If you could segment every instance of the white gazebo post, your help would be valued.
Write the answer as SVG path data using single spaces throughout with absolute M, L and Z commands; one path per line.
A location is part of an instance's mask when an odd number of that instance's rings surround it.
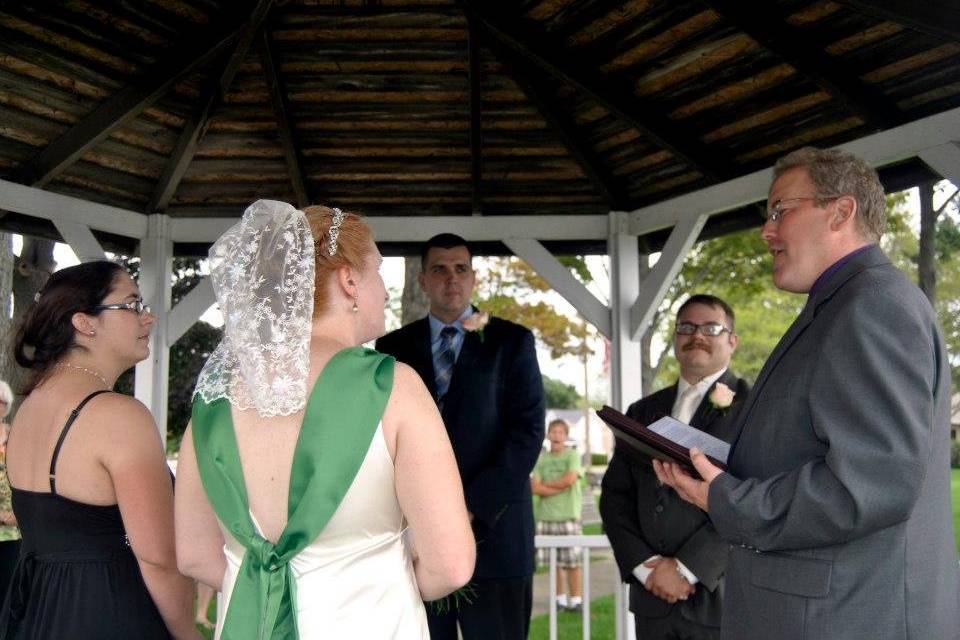
M 629 216 L 622 212 L 610 212 L 609 220 L 608 252 L 611 264 L 610 303 L 612 324 L 611 351 L 611 405 L 622 411 L 627 404 L 641 397 L 642 393 L 641 344 L 634 338 L 631 325 L 631 309 L 638 296 L 640 288 L 638 238 L 628 230 Z
M 149 408 L 157 422 L 161 437 L 165 442 L 167 427 L 167 409 L 169 362 L 168 316 L 171 308 L 171 280 L 173 244 L 169 232 L 169 217 L 164 214 L 149 215 L 147 234 L 141 241 L 140 250 L 141 263 L 140 268 L 139 286 L 142 297 L 152 307 L 156 320 L 150 336 L 150 357 L 136 365 L 135 396 Z

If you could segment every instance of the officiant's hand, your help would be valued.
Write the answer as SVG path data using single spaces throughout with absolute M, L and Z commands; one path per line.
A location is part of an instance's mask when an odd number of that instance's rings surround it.
M 644 566 L 652 569 L 644 584 L 645 588 L 656 596 L 671 604 L 681 600 L 685 600 L 694 593 L 695 588 L 679 573 L 676 558 L 661 557 L 644 562 Z
M 724 472 L 720 468 L 712 464 L 706 456 L 695 447 L 690 450 L 691 459 L 702 480 L 693 478 L 677 464 L 657 460 L 653 461 L 654 470 L 660 482 L 673 488 L 681 498 L 705 511 L 708 511 L 708 504 L 709 484 L 719 475 Z

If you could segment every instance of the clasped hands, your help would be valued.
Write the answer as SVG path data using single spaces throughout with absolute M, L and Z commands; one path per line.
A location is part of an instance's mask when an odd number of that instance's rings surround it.
M 681 600 L 685 600 L 694 593 L 695 587 L 683 577 L 679 571 L 676 558 L 660 557 L 644 562 L 644 566 L 652 569 L 643 585 L 649 592 L 671 604 Z
M 674 489 L 681 498 L 705 511 L 708 511 L 709 484 L 723 472 L 720 468 L 711 463 L 702 452 L 695 448 L 690 448 L 690 456 L 694 466 L 702 479 L 695 479 L 676 463 L 654 460 L 653 464 L 654 472 L 661 483 Z

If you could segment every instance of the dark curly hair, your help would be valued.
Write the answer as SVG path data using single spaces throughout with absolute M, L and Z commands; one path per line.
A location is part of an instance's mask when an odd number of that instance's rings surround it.
M 107 261 L 93 261 L 62 269 L 52 274 L 38 295 L 37 301 L 26 313 L 18 326 L 13 343 L 13 356 L 18 364 L 31 370 L 22 392 L 25 396 L 49 375 L 51 368 L 73 348 L 77 348 L 72 318 L 75 313 L 98 314 L 94 309 L 111 293 L 117 275 L 126 271 L 118 264 Z

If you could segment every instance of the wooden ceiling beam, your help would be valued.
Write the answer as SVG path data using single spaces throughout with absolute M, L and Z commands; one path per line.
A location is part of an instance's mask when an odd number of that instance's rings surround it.
M 482 99 L 482 77 L 479 42 L 480 38 L 479 30 L 474 21 L 468 18 L 468 70 L 470 113 L 470 121 L 469 134 L 471 169 L 471 207 L 473 215 L 482 215 L 482 210 Z
M 629 209 L 630 205 L 626 190 L 620 187 L 611 172 L 606 169 L 603 160 L 579 134 L 575 120 L 554 106 L 555 101 L 547 91 L 542 82 L 535 80 L 537 76 L 537 69 L 526 63 L 510 50 L 495 40 L 488 44 L 501 63 L 547 123 L 559 137 L 565 146 L 600 193 L 611 209 Z
M 485 32 L 508 47 L 531 64 L 561 81 L 575 86 L 638 130 L 657 145 L 666 149 L 710 180 L 714 181 L 732 176 L 732 165 L 717 155 L 700 141 L 657 110 L 646 107 L 631 89 L 635 84 L 635 78 L 621 74 L 598 75 L 596 68 L 570 56 L 546 33 L 531 34 L 528 27 L 520 26 L 518 17 L 491 10 L 489 4 L 460 0 L 465 12 L 484 28 Z
M 201 38 L 195 33 L 172 46 L 158 56 L 159 62 L 134 82 L 122 89 L 97 107 L 39 153 L 15 173 L 13 180 L 31 186 L 42 187 L 57 177 L 92 147 L 100 142 L 117 129 L 135 118 L 146 108 L 167 92 L 170 87 L 185 76 L 213 60 L 239 36 L 239 27 L 235 21 L 221 21 L 225 26 L 212 29 L 212 37 Z
M 951 41 L 960 41 L 960 8 L 954 0 L 926 0 L 919 2 L 912 0 L 836 0 L 841 4 L 846 5 L 858 12 L 866 15 L 891 21 L 942 40 Z
M 290 118 L 285 86 L 281 77 L 277 71 L 269 36 L 267 29 L 262 29 L 258 41 L 259 54 L 269 92 L 274 113 L 277 119 L 278 131 L 282 144 L 288 172 L 293 190 L 297 200 L 297 208 L 302 208 L 310 203 L 310 199 L 306 186 L 305 174 L 302 167 L 301 154 L 294 138 Z
M 184 126 L 176 144 L 157 183 L 153 194 L 146 208 L 147 213 L 162 212 L 166 209 L 186 171 L 207 128 L 210 114 L 221 103 L 239 68 L 254 41 L 269 10 L 273 4 L 273 0 L 258 0 L 238 34 L 236 45 L 224 64 L 220 73 L 213 76 L 201 92 L 199 105 Z
M 856 73 L 849 71 L 841 60 L 826 53 L 826 43 L 813 38 L 810 34 L 787 23 L 783 14 L 771 9 L 767 3 L 744 3 L 737 0 L 704 0 L 704 3 L 737 28 L 829 93 L 836 100 L 875 129 L 882 130 L 901 124 L 906 121 L 904 114 L 881 92 L 861 80 Z

